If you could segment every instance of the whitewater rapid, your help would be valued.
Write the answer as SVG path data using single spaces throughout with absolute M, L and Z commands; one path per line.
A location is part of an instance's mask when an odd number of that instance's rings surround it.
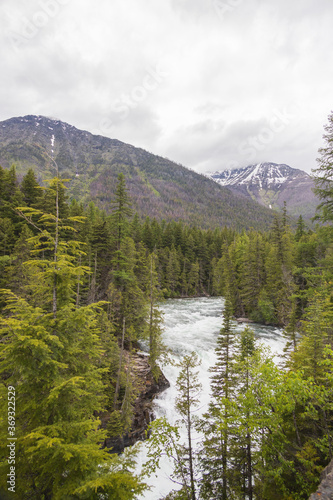
M 199 379 L 202 385 L 199 410 L 197 414 L 203 414 L 207 409 L 210 397 L 210 375 L 209 368 L 214 365 L 216 359 L 215 350 L 217 337 L 222 324 L 224 303 L 224 299 L 220 297 L 211 297 L 207 298 L 171 299 L 164 302 L 160 308 L 164 314 L 164 328 L 163 341 L 171 351 L 173 359 L 177 361 L 194 350 L 199 356 L 202 364 L 198 367 Z M 166 390 L 154 400 L 154 412 L 157 418 L 165 416 L 170 424 L 174 424 L 179 417 L 174 408 L 175 399 L 177 395 L 175 386 L 179 371 L 176 366 L 162 366 L 163 372 L 170 383 L 170 388 Z M 170 475 L 173 466 L 163 456 L 157 476 L 151 476 L 146 482 L 152 486 L 152 490 L 138 497 L 141 500 L 159 500 L 173 489 L 179 489 L 171 480 Z M 275 355 L 277 360 L 285 344 L 282 329 L 255 324 L 250 325 L 259 341 L 268 346 Z M 146 446 L 143 442 L 137 461 L 139 469 L 146 458 Z M 235 331 L 241 331 L 246 325 L 240 325 L 234 322 Z M 186 436 L 184 430 L 184 442 Z

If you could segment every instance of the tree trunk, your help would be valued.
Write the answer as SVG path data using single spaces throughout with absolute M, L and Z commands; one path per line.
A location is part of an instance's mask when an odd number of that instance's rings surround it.
M 192 500 L 196 500 L 195 491 L 194 475 L 193 466 L 192 442 L 191 435 L 191 423 L 190 400 L 190 395 L 189 391 L 190 383 L 190 379 L 189 370 L 187 366 L 187 422 L 188 434 L 189 456 L 190 479 L 191 485 L 191 492 Z
M 58 242 L 59 234 L 59 179 L 57 179 L 56 198 L 56 223 L 54 251 L 54 265 L 55 263 L 54 269 L 53 292 L 53 315 L 54 319 L 56 319 L 57 313 L 57 267 L 56 269 L 57 257 Z
M 78 275 L 77 283 L 77 287 L 76 302 L 76 308 L 79 308 L 80 296 L 80 272 Z M 79 263 L 81 267 L 81 254 L 80 256 Z
M 119 364 L 117 378 L 115 392 L 114 398 L 113 409 L 115 410 L 117 406 L 117 402 L 120 388 L 120 381 L 122 364 L 123 352 L 124 348 L 125 330 L 125 316 L 123 319 L 123 326 L 122 337 L 121 350 L 119 360 Z
M 153 351 L 153 305 L 154 307 L 153 298 L 153 259 L 151 255 L 150 277 L 150 312 L 149 333 L 149 345 L 150 353 L 154 352 Z

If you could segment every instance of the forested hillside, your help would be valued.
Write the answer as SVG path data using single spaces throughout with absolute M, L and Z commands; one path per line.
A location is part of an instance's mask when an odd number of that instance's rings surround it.
M 273 218 L 272 212 L 259 204 L 218 185 L 210 179 L 171 161 L 115 139 L 111 139 L 80 130 L 66 123 L 40 116 L 29 116 L 14 118 L 0 122 L 0 165 L 9 169 L 14 163 L 19 176 L 26 174 L 29 168 L 33 168 L 40 183 L 55 176 L 71 179 L 67 185 L 69 198 L 85 204 L 92 201 L 100 208 L 110 213 L 117 183 L 117 174 L 122 173 L 126 176 L 127 188 L 131 197 L 133 208 L 141 219 L 149 216 L 158 220 L 182 221 L 197 227 L 210 228 L 229 226 L 238 230 L 252 227 L 256 229 L 268 228 Z

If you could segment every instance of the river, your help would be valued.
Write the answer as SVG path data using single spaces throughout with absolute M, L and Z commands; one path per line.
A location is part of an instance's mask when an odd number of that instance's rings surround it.
M 209 368 L 214 365 L 216 359 L 214 350 L 215 350 L 217 336 L 222 325 L 222 315 L 224 304 L 224 299 L 220 297 L 210 297 L 208 298 L 171 299 L 164 302 L 161 308 L 164 314 L 164 332 L 163 339 L 165 344 L 171 349 L 172 355 L 175 360 L 180 360 L 184 355 L 194 351 L 198 354 L 201 360 L 201 364 L 198 368 L 200 381 L 202 385 L 201 400 L 199 415 L 207 410 L 210 392 L 210 378 Z M 176 366 L 163 366 L 163 371 L 170 383 L 170 388 L 165 391 L 154 400 L 154 410 L 157 418 L 165 416 L 172 425 L 178 418 L 174 408 L 174 404 L 177 393 L 175 386 L 179 370 Z M 157 477 L 151 476 L 147 481 L 153 488 L 138 498 L 141 500 L 158 500 L 169 493 L 172 489 L 176 489 L 176 485 L 169 478 L 172 467 L 164 457 L 160 463 L 160 467 Z M 264 345 L 269 346 L 277 359 L 283 349 L 285 342 L 280 328 L 265 326 L 257 324 L 250 324 L 256 336 Z M 144 442 L 138 458 L 138 467 L 145 461 L 146 453 Z M 234 326 L 237 332 L 243 330 L 246 325 L 235 322 Z

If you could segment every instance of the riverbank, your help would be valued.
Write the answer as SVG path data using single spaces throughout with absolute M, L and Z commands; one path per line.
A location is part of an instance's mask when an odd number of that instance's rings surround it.
M 136 386 L 137 396 L 134 402 L 134 409 L 132 423 L 130 431 L 119 437 L 106 438 L 103 447 L 109 449 L 113 453 L 121 453 L 126 447 L 134 445 L 137 441 L 146 439 L 146 432 L 150 423 L 155 417 L 152 406 L 154 398 L 170 386 L 169 382 L 161 370 L 156 381 L 154 378 L 148 360 L 148 355 L 142 352 L 138 352 L 131 355 L 131 365 L 133 377 L 133 382 Z M 110 412 L 105 412 L 100 415 L 102 428 L 106 430 L 110 416 Z M 129 353 L 126 353 L 126 357 L 129 358 Z

